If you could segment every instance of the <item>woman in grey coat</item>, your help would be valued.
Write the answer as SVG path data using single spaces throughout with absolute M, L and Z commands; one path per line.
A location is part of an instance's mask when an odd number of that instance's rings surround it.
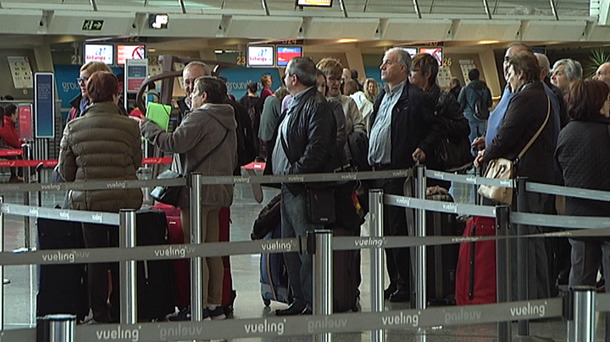
M 153 122 L 145 119 L 141 123 L 142 134 L 163 151 L 176 153 L 179 157 L 180 172 L 186 174 L 197 172 L 205 176 L 231 176 L 237 164 L 237 152 L 236 123 L 232 106 L 224 104 L 227 95 L 221 81 L 214 77 L 200 77 L 195 82 L 195 88 L 191 96 L 191 105 L 192 111 L 188 112 L 183 120 L 174 132 L 166 132 Z M 206 185 L 202 187 L 201 206 L 201 234 L 206 243 L 219 241 L 219 222 L 218 217 L 220 208 L 231 206 L 233 195 L 233 185 Z M 203 294 L 204 318 L 223 319 L 224 315 L 220 306 L 222 297 L 223 265 L 221 257 L 210 257 L 203 264 Z M 181 191 L 180 203 L 185 241 L 190 241 L 190 207 L 187 187 Z

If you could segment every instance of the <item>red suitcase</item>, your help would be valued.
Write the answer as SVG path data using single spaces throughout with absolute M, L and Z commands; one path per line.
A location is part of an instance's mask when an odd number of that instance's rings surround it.
M 175 303 L 178 308 L 183 308 L 190 305 L 190 272 L 189 259 L 178 259 L 173 261 L 175 289 Z M 152 208 L 164 211 L 168 220 L 169 238 L 171 244 L 184 244 L 184 238 L 180 213 L 180 209 L 163 203 L 158 203 Z M 229 256 L 223 257 L 224 270 L 222 304 L 227 315 L 233 312 L 233 304 L 236 297 L 236 292 L 233 288 Z M 222 207 L 219 213 L 220 241 L 229 241 L 230 219 L 230 208 Z
M 456 275 L 456 305 L 484 304 L 496 302 L 496 245 L 495 241 L 480 241 L 476 242 L 460 243 L 460 245 Z M 496 236 L 496 230 L 495 219 L 491 218 L 475 216 L 468 220 L 463 235 L 468 237 L 477 236 Z

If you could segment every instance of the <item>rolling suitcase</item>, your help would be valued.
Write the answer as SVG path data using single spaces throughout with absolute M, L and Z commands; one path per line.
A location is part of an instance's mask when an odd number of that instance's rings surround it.
M 50 314 L 69 314 L 76 315 L 78 320 L 81 321 L 88 315 L 89 309 L 86 264 L 65 264 L 61 265 L 40 265 L 39 288 L 36 297 L 36 315 L 40 317 Z M 80 222 L 67 221 L 38 218 L 37 223 L 39 250 L 58 249 L 77 249 L 84 248 L 84 242 L 82 232 L 82 226 Z
M 275 301 L 290 304 L 292 300 L 288 279 L 288 275 L 284 260 L 283 253 L 262 253 L 260 261 L 260 271 L 261 295 L 265 306 L 269 306 L 271 301 Z M 272 231 L 265 236 L 264 240 L 277 239 L 281 238 L 281 229 L 279 224 Z
M 137 284 L 138 320 L 164 320 L 167 314 L 174 312 L 173 287 L 173 277 L 171 264 L 171 260 L 153 260 L 149 261 L 137 261 Z M 139 210 L 136 215 L 137 241 L 137 246 L 164 245 L 169 245 L 166 216 L 163 211 L 155 210 Z
M 496 303 L 496 245 L 495 241 L 462 242 L 460 245 L 456 277 L 456 303 L 460 305 Z M 476 236 L 495 236 L 495 219 L 491 218 L 475 216 L 467 221 L 463 236 L 471 237 Z

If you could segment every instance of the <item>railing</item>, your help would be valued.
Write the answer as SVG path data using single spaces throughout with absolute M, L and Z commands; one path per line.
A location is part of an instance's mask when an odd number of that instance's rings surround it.
M 557 216 L 512 212 L 505 206 L 494 207 L 424 200 L 422 190 L 425 176 L 470 184 L 508 185 L 504 181 L 425 170 L 421 165 L 414 180 L 419 198 L 389 195 L 373 189 L 370 193 L 372 233 L 370 237 L 335 237 L 331 239 L 328 231 L 317 232 L 316 244 L 312 246 L 297 239 L 211 243 L 201 243 L 198 237 L 192 235 L 191 244 L 180 245 L 135 247 L 135 222 L 132 211 L 123 211 L 118 214 L 52 209 L 5 203 L 0 199 L 0 234 L 4 225 L 4 214 L 118 225 L 123 239 L 119 248 L 92 248 L 83 253 L 66 250 L 29 251 L 17 254 L 6 252 L 0 253 L 0 276 L 5 265 L 18 265 L 105 262 L 121 262 L 121 291 L 125 296 L 121 302 L 121 325 L 74 326 L 75 334 L 84 340 L 91 340 L 110 331 L 118 332 L 108 341 L 135 338 L 145 341 L 303 335 L 314 335 L 316 340 L 327 341 L 333 332 L 371 331 L 372 341 L 384 341 L 384 329 L 418 330 L 430 326 L 497 322 L 499 341 L 510 341 L 510 321 L 521 320 L 519 335 L 527 336 L 528 319 L 563 317 L 567 320 L 568 341 L 592 341 L 595 334 L 593 316 L 594 311 L 610 311 L 610 296 L 596 294 L 592 288 L 576 288 L 563 298 L 511 301 L 501 296 L 509 290 L 505 279 L 498 277 L 498 303 L 458 307 L 425 308 L 425 268 L 418 268 L 417 306 L 414 310 L 383 311 L 383 248 L 417 247 L 420 252 L 427 246 L 496 239 L 497 243 L 528 238 L 608 236 L 610 231 L 608 218 Z M 314 299 L 314 314 L 311 318 L 291 317 L 202 322 L 200 291 L 197 260 L 204 257 L 293 251 L 302 246 L 313 255 L 315 268 Z M 185 250 L 185 257 L 192 258 L 192 322 L 170 323 L 137 323 L 135 299 L 137 290 L 133 264 L 134 260 L 163 260 L 177 257 L 158 252 L 167 248 Z M 578 228 L 566 232 L 516 236 L 503 233 L 495 237 L 423 236 L 423 220 L 415 220 L 417 236 L 397 236 L 387 239 L 382 236 L 382 208 L 384 204 L 418 210 L 421 216 L 426 211 L 496 217 L 499 232 L 507 232 L 509 221 L 518 224 Z M 331 278 L 332 250 L 371 249 L 371 312 L 331 315 L 332 292 Z M 157 185 L 191 186 L 191 213 L 197 213 L 200 187 L 205 184 L 250 183 L 292 183 L 412 177 L 410 169 L 392 171 L 332 174 L 234 177 L 203 177 L 194 173 L 188 183 L 185 179 L 170 180 L 120 181 L 120 188 L 139 188 Z M 31 191 L 105 189 L 118 186 L 116 181 L 102 182 L 75 183 L 0 185 L 0 193 Z M 605 200 L 610 194 L 531 183 L 521 187 L 533 191 Z M 2 330 L 1 338 L 11 341 L 33 341 L 36 335 L 35 329 Z M 505 272 L 508 261 L 499 247 L 497 261 L 499 275 Z M 192 216 L 192 232 L 197 232 L 199 220 Z M 49 255 L 71 255 L 70 260 L 49 257 Z M 70 328 L 70 324 L 57 319 L 60 327 Z M 269 250 L 270 243 L 276 242 L 273 252 Z

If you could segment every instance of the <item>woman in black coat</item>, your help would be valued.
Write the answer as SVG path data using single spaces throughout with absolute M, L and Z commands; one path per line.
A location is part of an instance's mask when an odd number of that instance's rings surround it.
M 555 118 L 550 100 L 545 92 L 543 85 L 539 80 L 540 70 L 537 59 L 531 52 L 523 51 L 509 58 L 508 81 L 516 94 L 509 102 L 506 115 L 497 135 L 486 149 L 479 152 L 474 164 L 478 168 L 494 159 L 503 158 L 515 161 L 520 153 L 540 128 L 545 125 L 540 134 L 525 153 L 516 163 L 516 177 L 526 177 L 533 182 L 553 183 L 555 171 L 555 165 L 553 153 L 556 147 L 557 138 L 555 128 Z M 528 299 L 548 298 L 551 294 L 551 285 L 547 250 L 551 247 L 546 245 L 543 239 L 529 238 L 527 242 L 528 260 Z M 550 206 L 551 197 L 546 194 L 527 192 L 526 196 L 525 211 L 532 213 L 545 213 Z M 526 234 L 535 234 L 543 232 L 543 228 L 536 226 L 525 226 Z M 517 270 L 517 265 L 513 262 L 512 267 L 513 280 L 517 280 L 517 273 L 524 270 Z M 513 248 L 511 260 L 516 260 L 516 252 Z
M 610 105 L 609 90 L 605 82 L 594 80 L 577 81 L 569 87 L 568 114 L 571 120 L 565 128 L 561 131 L 555 156 L 561 170 L 565 185 L 571 187 L 610 191 L 610 118 Z M 602 239 L 569 239 L 572 246 L 571 257 L 572 265 L 569 278 L 569 285 L 586 285 L 595 286 L 597 273 L 603 259 L 603 270 L 610 270 L 610 241 Z M 610 202 L 570 197 L 566 197 L 566 214 L 574 216 L 597 216 L 610 217 Z

